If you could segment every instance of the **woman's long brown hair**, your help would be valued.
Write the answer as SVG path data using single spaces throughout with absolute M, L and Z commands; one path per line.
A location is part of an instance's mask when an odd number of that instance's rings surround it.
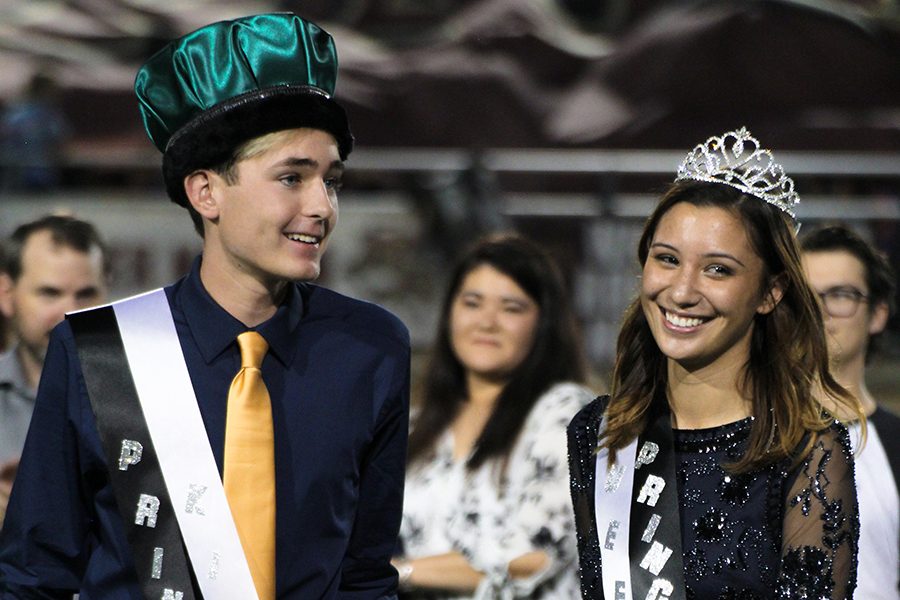
M 858 401 L 829 375 L 826 341 L 821 310 L 815 295 L 805 279 L 792 220 L 781 210 L 756 197 L 722 184 L 695 182 L 680 182 L 671 185 L 647 221 L 639 242 L 638 257 L 642 268 L 648 258 L 650 245 L 660 220 L 675 205 L 681 202 L 722 208 L 738 216 L 745 227 L 752 246 L 765 264 L 764 285 L 770 285 L 778 277 L 784 289 L 783 297 L 772 312 L 755 316 L 749 360 L 737 385 L 751 401 L 753 420 L 746 453 L 730 467 L 735 473 L 746 472 L 788 457 L 803 457 L 814 444 L 818 433 L 828 426 L 830 419 L 823 411 L 823 395 L 832 401 L 844 405 L 863 418 Z M 638 299 L 627 308 L 617 342 L 617 355 L 611 383 L 611 398 L 607 413 L 607 427 L 600 445 L 610 449 L 610 460 L 644 430 L 657 402 L 666 402 L 667 361 L 655 342 Z M 806 445 L 797 455 L 798 448 L 806 437 Z
M 489 265 L 514 280 L 540 308 L 533 344 L 527 355 L 510 375 L 483 430 L 476 441 L 473 453 L 466 463 L 467 469 L 474 470 L 489 460 L 506 460 L 531 410 L 543 393 L 556 383 L 565 381 L 584 382 L 586 366 L 576 322 L 562 276 L 554 260 L 538 246 L 522 236 L 512 233 L 499 233 L 483 237 L 467 249 L 454 269 L 442 306 L 435 344 L 424 380 L 421 408 L 409 438 L 408 464 L 426 460 L 432 455 L 436 441 L 451 425 L 468 397 L 465 369 L 452 349 L 450 334 L 450 317 L 452 304 L 466 276 L 480 265 Z

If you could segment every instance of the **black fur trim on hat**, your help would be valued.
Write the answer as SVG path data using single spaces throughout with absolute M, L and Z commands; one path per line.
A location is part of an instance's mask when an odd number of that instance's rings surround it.
M 235 149 L 245 142 L 265 134 L 286 129 L 309 127 L 327 131 L 335 137 L 341 159 L 345 160 L 352 150 L 353 141 L 345 111 L 338 103 L 316 88 L 285 86 L 250 92 L 204 112 L 176 132 L 170 140 L 163 157 L 163 173 L 168 194 L 173 202 L 186 207 L 188 203 L 183 187 L 184 177 L 196 170 L 221 165 L 231 158 Z

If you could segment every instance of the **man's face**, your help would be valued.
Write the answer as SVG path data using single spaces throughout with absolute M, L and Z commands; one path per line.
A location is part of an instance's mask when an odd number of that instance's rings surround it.
M 869 295 L 863 263 L 852 254 L 842 250 L 806 252 L 802 258 L 807 277 L 814 290 L 820 295 L 832 295 L 832 299 L 824 299 L 823 310 L 830 358 L 834 366 L 841 366 L 855 362 L 864 363 L 866 350 L 870 336 L 878 333 L 886 326 L 886 306 L 872 306 L 865 298 Z M 830 303 L 843 309 L 840 314 L 831 314 L 828 309 Z
M 105 301 L 107 291 L 103 275 L 102 254 L 99 248 L 93 248 L 88 254 L 64 245 L 56 244 L 48 230 L 40 230 L 33 233 L 23 245 L 21 256 L 22 269 L 18 280 L 14 281 L 4 274 L 3 291 L 0 295 L 0 308 L 5 316 L 10 319 L 13 331 L 19 340 L 20 348 L 41 365 L 47 348 L 50 330 L 63 319 L 65 313 L 99 304 Z
M 237 162 L 237 182 L 229 183 L 215 173 L 210 175 L 210 199 L 214 209 L 209 213 L 212 226 L 207 226 L 204 244 L 204 262 L 215 261 L 215 270 L 233 283 L 252 285 L 260 283 L 266 286 L 286 280 L 312 280 L 319 276 L 321 259 L 338 217 L 337 194 L 344 168 L 334 138 L 322 130 L 303 128 L 285 132 L 275 144 L 261 153 Z

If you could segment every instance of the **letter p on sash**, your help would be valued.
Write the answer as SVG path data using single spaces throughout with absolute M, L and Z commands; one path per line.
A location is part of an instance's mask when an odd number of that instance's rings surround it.
M 645 441 L 640 450 L 636 459 L 635 469 L 637 470 L 641 468 L 641 466 L 651 464 L 656 458 L 659 451 L 659 447 L 656 443 L 649 441 Z
M 130 466 L 138 464 L 141 460 L 143 447 L 141 443 L 135 440 L 123 439 L 121 445 L 120 456 L 118 462 L 118 466 L 119 470 L 126 471 Z

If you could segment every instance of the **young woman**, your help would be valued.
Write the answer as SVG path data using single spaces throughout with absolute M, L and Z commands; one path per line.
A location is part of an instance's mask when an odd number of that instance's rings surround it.
M 610 395 L 598 399 L 575 416 L 569 428 L 571 487 L 575 511 L 584 598 L 756 599 L 850 598 L 855 587 L 858 522 L 852 462 L 846 430 L 822 408 L 840 403 L 858 412 L 857 402 L 830 377 L 822 319 L 815 295 L 804 279 L 791 209 L 797 201 L 792 182 L 745 128 L 699 144 L 685 159 L 675 180 L 647 222 L 637 249 L 642 271 L 640 295 L 628 309 L 620 333 Z
M 595 396 L 580 383 L 585 372 L 574 321 L 557 267 L 538 247 L 516 235 L 499 235 L 480 240 L 464 256 L 454 271 L 446 297 L 418 415 L 413 418 L 401 535 L 402 553 L 395 561 L 408 598 L 538 598 L 568 600 L 578 595 L 572 510 L 566 487 L 565 427 L 575 413 Z

